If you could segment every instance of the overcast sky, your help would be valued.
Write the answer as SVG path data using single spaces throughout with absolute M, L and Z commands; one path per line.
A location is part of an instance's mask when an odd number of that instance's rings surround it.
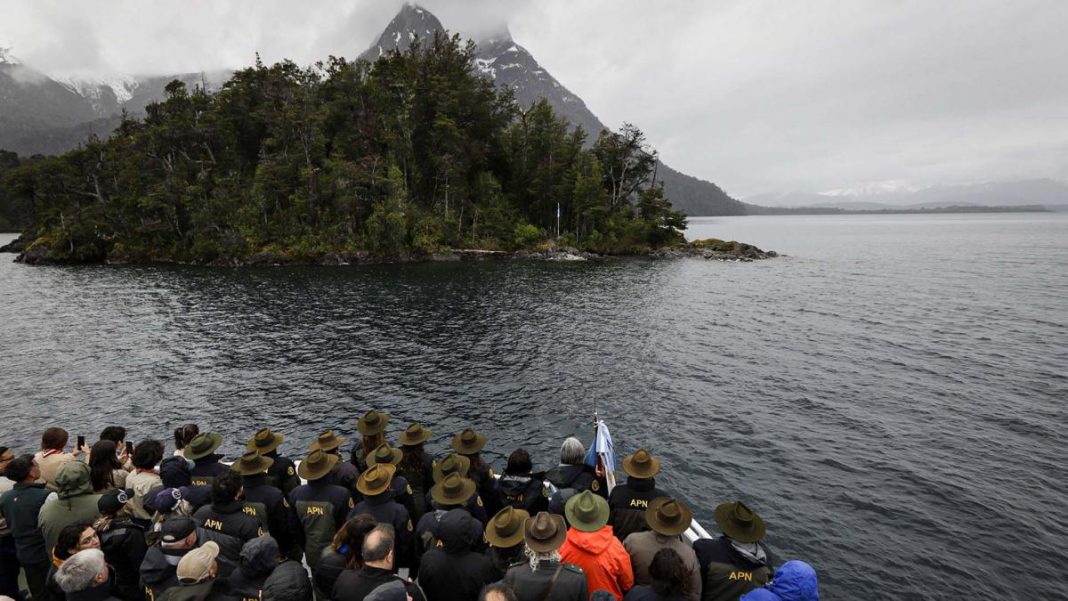
M 508 24 L 514 38 L 610 127 L 629 120 L 643 129 L 666 163 L 685 172 L 715 182 L 739 198 L 768 191 L 820 191 L 892 181 L 914 186 L 1037 177 L 1068 178 L 1068 0 L 811 0 L 792 2 L 765 0 L 534 0 L 425 1 L 420 3 L 436 14 L 447 28 L 475 38 Z M 238 67 L 251 63 L 257 50 L 267 62 L 287 57 L 307 65 L 330 54 L 354 57 L 371 44 L 402 4 L 399 0 L 351 1 L 100 1 L 0 0 L 0 43 L 29 65 L 55 75 L 161 74 Z

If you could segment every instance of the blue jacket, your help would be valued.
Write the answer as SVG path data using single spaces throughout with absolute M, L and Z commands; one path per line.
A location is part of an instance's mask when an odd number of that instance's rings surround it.
M 761 588 L 756 589 L 741 596 L 738 601 L 819 601 L 818 585 L 816 572 L 809 564 L 798 560 L 793 560 L 785 563 L 775 572 L 772 582 Z

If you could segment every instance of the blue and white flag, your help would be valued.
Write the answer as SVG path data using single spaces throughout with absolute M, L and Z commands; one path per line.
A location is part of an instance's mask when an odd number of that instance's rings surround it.
M 616 465 L 614 451 L 614 447 L 609 429 L 603 420 L 598 420 L 595 430 L 595 438 L 588 450 L 584 461 L 589 466 L 597 468 L 599 461 L 605 472 L 606 481 L 609 493 L 616 485 L 614 474 Z

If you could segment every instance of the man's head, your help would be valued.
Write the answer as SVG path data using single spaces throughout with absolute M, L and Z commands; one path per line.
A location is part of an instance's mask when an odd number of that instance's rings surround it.
M 74 593 L 91 589 L 108 581 L 109 574 L 102 550 L 91 548 L 76 553 L 66 560 L 57 570 L 55 576 L 56 583 L 66 593 Z
M 56 540 L 55 552 L 58 557 L 69 557 L 83 550 L 94 548 L 100 548 L 100 540 L 96 531 L 89 522 L 79 522 L 66 526 L 61 530 Z
M 213 541 L 208 541 L 201 546 L 186 553 L 179 562 L 176 571 L 176 577 L 181 585 L 192 585 L 216 578 L 218 571 L 218 565 L 216 560 L 220 551 L 218 544 Z
M 192 518 L 182 516 L 170 517 L 162 523 L 161 530 L 161 546 L 166 549 L 179 550 L 192 548 L 197 543 L 196 524 Z
M 164 452 L 163 444 L 157 440 L 146 440 L 136 446 L 132 459 L 133 465 L 137 468 L 148 470 L 153 469 L 162 460 Z
M 68 441 L 68 434 L 64 429 L 57 427 L 50 427 L 45 430 L 42 435 L 41 450 L 64 450 Z
M 565 439 L 561 446 L 560 463 L 566 465 L 582 465 L 584 461 L 586 452 L 582 443 L 576 437 L 570 437 Z
M 483 588 L 479 596 L 479 601 L 518 601 L 515 593 L 509 585 L 502 581 L 487 585 Z
M 379 524 L 365 536 L 361 550 L 361 555 L 366 565 L 383 569 L 392 569 L 394 561 L 394 529 L 388 524 Z
M 512 452 L 508 459 L 505 472 L 510 475 L 529 475 L 533 467 L 529 454 L 525 449 L 520 448 Z
M 243 482 L 243 477 L 236 472 L 229 470 L 215 477 L 212 486 L 212 503 L 226 503 L 234 501 L 239 497 L 242 492 Z
M 32 483 L 39 479 L 40 475 L 39 468 L 34 459 L 33 455 L 27 454 L 11 460 L 5 469 L 4 474 L 7 478 L 17 483 Z
M 125 442 L 126 436 L 126 428 L 119 426 L 108 426 L 100 434 L 100 440 L 106 440 L 111 441 L 117 444 Z

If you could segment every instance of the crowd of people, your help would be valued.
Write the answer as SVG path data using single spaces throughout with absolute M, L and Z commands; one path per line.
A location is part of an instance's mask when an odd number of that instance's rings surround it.
M 594 601 L 818 601 L 815 570 L 801 560 L 778 564 L 764 541 L 765 525 L 759 515 L 740 501 L 717 505 L 713 514 L 723 536 L 689 542 L 683 537 L 693 521 L 689 507 L 656 484 L 661 462 L 644 448 L 621 461 L 627 479 L 610 489 L 604 468 L 586 464 L 586 447 L 575 437 L 562 442 L 558 466 L 540 473 L 524 449 L 512 451 L 499 477 L 481 456 L 488 438 L 469 428 L 452 437 L 449 451 L 435 459 L 425 448 L 433 433 L 417 422 L 401 430 L 393 447 L 386 439 L 389 415 L 370 410 L 357 422 L 358 438 L 350 446 L 333 430 L 318 434 L 299 463 L 278 453 L 285 436 L 266 427 L 247 439 L 246 452 L 227 464 L 218 452 L 224 437 L 189 423 L 175 430 L 172 455 L 161 440 L 127 441 L 124 427 L 107 427 L 91 446 L 80 437 L 72 449 L 67 431 L 54 427 L 44 430 L 39 451 L 22 454 L 0 446 L 0 600 L 247 601 Z

